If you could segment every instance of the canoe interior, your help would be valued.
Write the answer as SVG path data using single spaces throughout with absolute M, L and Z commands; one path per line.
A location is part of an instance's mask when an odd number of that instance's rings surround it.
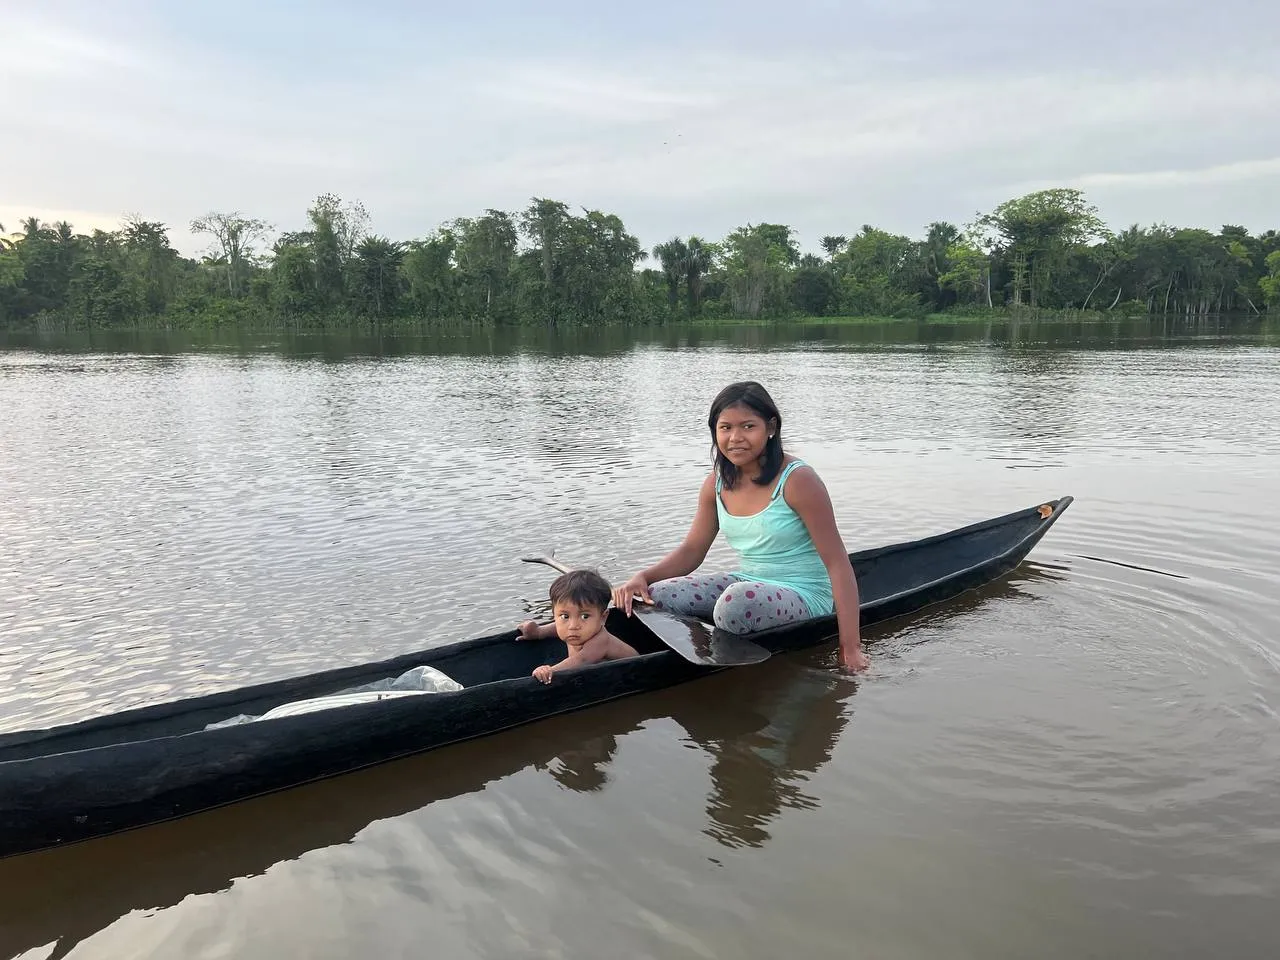
M 402 655 L 373 663 L 335 669 L 122 712 L 61 726 L 0 735 L 0 763 L 132 742 L 182 736 L 203 731 L 206 725 L 241 714 L 258 715 L 287 702 L 330 694 L 399 674 L 421 664 L 432 665 L 469 689 L 486 684 L 528 678 L 537 665 L 557 662 L 565 653 L 559 640 L 516 641 L 512 630 Z M 858 577 L 864 625 L 946 598 L 1009 570 L 1032 548 L 1071 501 L 1071 497 L 1046 502 L 1053 510 L 1047 518 L 1035 507 L 928 538 L 849 554 Z M 775 651 L 816 643 L 836 633 L 834 616 L 800 625 L 755 633 L 751 639 Z M 637 622 L 612 611 L 608 628 L 637 648 L 643 658 L 678 658 Z M 426 697 L 466 697 L 466 691 L 422 695 Z M 608 669 L 611 664 L 597 664 L 582 670 Z
M 121 743 L 184 735 L 203 731 L 207 725 L 242 714 L 258 716 L 281 704 L 335 693 L 400 674 L 424 663 L 439 669 L 468 689 L 495 682 L 529 677 L 536 666 L 563 660 L 565 648 L 558 640 L 515 641 L 515 629 L 377 662 L 260 684 L 194 698 L 135 709 L 41 731 L 21 732 L 0 736 L 0 763 Z M 610 629 L 637 648 L 642 655 L 664 655 L 669 651 L 659 640 L 629 619 L 625 623 L 610 615 Z M 458 694 L 422 694 L 426 697 L 454 697 Z

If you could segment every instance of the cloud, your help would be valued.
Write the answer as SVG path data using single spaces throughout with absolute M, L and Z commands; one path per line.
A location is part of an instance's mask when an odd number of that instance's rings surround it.
M 1143 171 L 1134 173 L 1101 173 L 1089 174 L 1076 178 L 1070 185 L 1085 190 L 1092 188 L 1118 188 L 1139 190 L 1154 189 L 1176 186 L 1209 185 L 1266 179 L 1280 177 L 1280 156 L 1269 159 L 1237 162 L 1196 169 Z
M 75 210 L 71 209 L 34 207 L 26 205 L 0 204 L 0 223 L 3 227 L 0 235 L 10 235 L 21 232 L 20 223 L 28 217 L 36 217 L 40 222 L 49 224 L 64 221 L 71 223 L 79 233 L 90 233 L 96 229 L 111 231 L 118 229 L 125 215 L 123 211 L 119 214 L 115 214 L 98 211 Z
M 963 217 L 975 212 L 960 205 L 960 196 L 993 204 L 1028 189 L 1067 184 L 1113 186 L 1146 173 L 1100 175 L 1089 172 L 1110 161 L 1144 162 L 1127 137 L 1140 134 L 1152 158 L 1169 149 L 1164 130 L 1180 140 L 1186 119 L 1218 113 L 1223 97 L 1233 94 L 1236 115 L 1252 121 L 1241 128 L 1259 130 L 1280 95 L 1280 83 L 1260 85 L 1240 97 L 1236 77 L 1180 74 L 1134 80 L 1100 75 L 1063 85 L 1048 77 L 1029 77 L 1015 84 L 991 77 L 906 79 L 887 89 L 856 76 L 811 88 L 795 81 L 776 83 L 769 92 L 752 87 L 752 64 L 741 64 L 735 72 L 703 71 L 692 78 L 707 98 L 654 122 L 620 124 L 608 138 L 584 138 L 549 147 L 526 146 L 468 168 L 453 185 L 467 192 L 489 188 L 512 194 L 525 184 L 546 192 L 592 194 L 620 205 L 687 204 L 724 210 L 718 229 L 730 229 L 771 200 L 828 203 L 845 216 L 871 210 L 897 229 L 917 230 L 933 216 Z M 1052 179 L 1027 183 L 1029 171 L 1052 173 Z M 932 213 L 911 194 L 927 193 Z M 919 210 L 914 223 L 896 211 Z M 787 217 L 780 201 L 776 214 Z
M 0 102 L 0 127 L 9 143 L 0 185 L 2 210 L 132 211 L 171 224 L 175 245 L 189 253 L 204 247 L 184 226 L 205 211 L 238 209 L 288 229 L 300 226 L 311 199 L 326 190 L 367 204 L 375 230 L 399 238 L 421 236 L 443 221 L 493 208 L 520 209 L 537 195 L 618 213 L 647 247 L 674 233 L 719 237 L 749 220 L 790 222 L 810 248 L 823 233 L 850 233 L 866 223 L 918 235 L 934 218 L 959 222 L 1038 185 L 1073 185 L 1088 191 L 1106 218 L 1208 225 L 1234 221 L 1259 229 L 1280 225 L 1280 191 L 1262 188 L 1280 154 L 1273 104 L 1280 102 L 1280 64 L 1256 53 L 1280 13 L 1242 0 L 1218 0 L 1211 15 L 1187 0 L 1136 0 L 1118 12 L 1096 0 L 1052 13 L 1010 0 L 978 0 L 961 8 L 946 4 L 722 3 L 679 7 L 657 0 L 643 14 L 571 2 L 549 3 L 534 17 L 524 7 L 480 2 L 444 14 L 386 1 L 353 7 L 317 0 L 305 19 L 228 0 L 222 17 L 185 7 L 134 6 L 126 17 L 73 3 L 58 17 L 39 5 L 0 39 L 0 86 L 19 93 Z M 226 26 L 257 10 L 251 36 Z M 1139 26 L 1160 43 L 1133 44 Z
M 502 65 L 496 79 L 480 84 L 476 93 L 500 102 L 536 109 L 549 116 L 563 118 L 584 118 L 607 124 L 626 123 L 675 118 L 684 110 L 714 108 L 718 98 L 702 90 L 663 84 L 662 79 L 619 72 L 600 65 L 584 67 L 582 63 L 552 61 Z
M 146 69 L 146 60 L 126 44 L 96 37 L 60 23 L 32 20 L 15 11 L 5 10 L 5 30 L 0 39 L 0 82 L 11 89 L 20 88 L 52 78 L 82 80 L 120 71 L 141 71 Z

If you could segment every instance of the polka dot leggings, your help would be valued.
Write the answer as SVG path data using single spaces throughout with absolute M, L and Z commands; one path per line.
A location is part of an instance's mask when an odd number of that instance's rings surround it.
M 711 621 L 719 628 L 729 633 L 744 634 L 810 618 L 811 614 L 804 600 L 795 592 L 787 588 L 750 580 L 730 574 L 719 573 L 672 578 L 652 584 L 649 591 L 658 608 Z

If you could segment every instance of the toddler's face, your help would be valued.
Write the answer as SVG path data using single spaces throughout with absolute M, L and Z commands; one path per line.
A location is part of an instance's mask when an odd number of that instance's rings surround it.
M 553 615 L 557 633 L 560 639 L 570 645 L 580 645 L 596 634 L 603 626 L 604 611 L 592 606 L 583 606 L 567 601 L 553 605 Z

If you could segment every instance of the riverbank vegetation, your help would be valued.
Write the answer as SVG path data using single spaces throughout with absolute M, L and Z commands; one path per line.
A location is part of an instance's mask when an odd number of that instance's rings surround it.
M 1217 232 L 1161 225 L 1110 230 L 1081 192 L 1066 188 L 1040 191 L 1010 200 L 964 226 L 935 221 L 917 239 L 865 225 L 847 235 L 823 236 L 812 252 L 803 252 L 795 230 L 784 224 L 748 224 L 717 240 L 675 236 L 646 250 L 616 215 L 537 198 L 521 211 L 490 210 L 445 224 L 426 236 L 401 242 L 374 232 L 364 206 L 323 194 L 307 209 L 305 230 L 278 232 L 269 222 L 238 212 L 210 212 L 187 226 L 208 242 L 207 254 L 194 260 L 173 249 L 168 225 L 130 216 L 115 230 L 78 233 L 72 224 L 25 220 L 11 233 L 0 227 L 0 327 L 76 329 L 240 325 L 255 328 L 405 327 L 533 323 L 587 325 L 727 319 L 764 320 L 803 317 L 965 317 L 1010 312 L 1204 316 L 1229 313 L 1280 314 L 1280 234 L 1227 225 Z

